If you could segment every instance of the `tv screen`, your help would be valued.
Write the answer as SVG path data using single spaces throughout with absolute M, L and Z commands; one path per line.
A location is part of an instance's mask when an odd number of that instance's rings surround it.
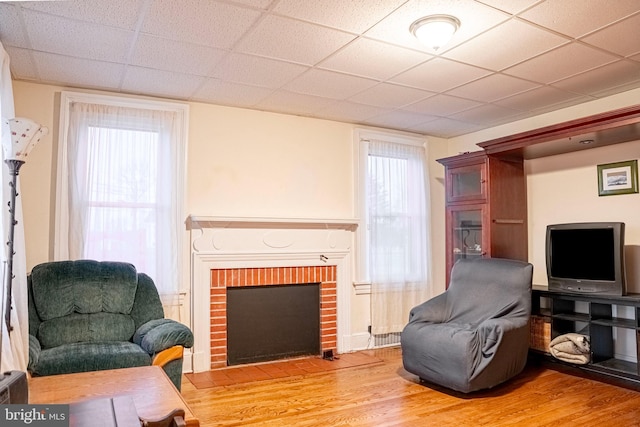
M 551 266 L 552 276 L 579 279 L 604 280 L 615 281 L 614 244 L 614 232 L 612 228 L 598 228 L 594 229 L 551 229 L 551 249 L 553 254 Z
M 550 289 L 562 290 L 571 292 L 598 293 L 617 295 L 624 295 L 626 288 L 624 269 L 624 223 L 612 222 L 594 222 L 590 223 L 576 223 L 551 225 L 547 227 L 546 254 L 548 281 Z

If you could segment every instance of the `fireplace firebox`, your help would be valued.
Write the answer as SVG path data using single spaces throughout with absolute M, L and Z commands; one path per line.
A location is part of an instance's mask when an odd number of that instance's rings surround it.
M 227 289 L 227 365 L 234 365 L 261 362 L 286 358 L 320 354 L 320 287 L 318 282 L 313 284 L 235 287 Z

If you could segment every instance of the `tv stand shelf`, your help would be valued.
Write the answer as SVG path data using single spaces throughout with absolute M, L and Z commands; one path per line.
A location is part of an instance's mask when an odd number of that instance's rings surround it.
M 530 349 L 532 358 L 546 363 L 549 367 L 640 390 L 640 365 L 637 361 L 640 357 L 640 294 L 628 294 L 624 296 L 611 296 L 574 293 L 550 290 L 545 286 L 534 285 L 532 291 L 532 315 L 550 324 L 550 340 L 567 333 L 579 333 L 589 336 L 591 347 L 591 362 L 585 365 L 570 364 L 554 358 L 549 352 L 536 349 Z M 614 329 L 632 330 L 635 341 L 635 362 L 616 358 L 615 351 Z M 620 311 L 624 311 L 627 317 L 617 317 L 613 315 Z

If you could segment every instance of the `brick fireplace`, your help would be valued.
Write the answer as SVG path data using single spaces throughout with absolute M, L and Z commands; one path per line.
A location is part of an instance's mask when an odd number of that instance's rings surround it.
M 191 277 L 192 327 L 195 339 L 194 345 L 185 355 L 187 369 L 192 368 L 193 372 L 201 372 L 225 366 L 227 362 L 227 321 L 226 317 L 227 289 L 237 287 L 290 285 L 320 283 L 320 353 L 331 350 L 335 354 L 351 351 L 351 297 L 353 290 L 351 280 L 353 232 L 357 229 L 357 221 L 346 219 L 236 218 L 190 215 L 186 224 L 191 236 Z
M 330 350 L 335 353 L 337 349 L 337 305 L 336 282 L 336 266 L 311 266 L 307 267 L 283 267 L 216 269 L 211 270 L 210 308 L 211 346 L 211 369 L 227 366 L 227 319 L 226 315 L 227 293 L 227 287 L 291 285 L 314 283 L 320 283 L 320 347 L 322 353 Z

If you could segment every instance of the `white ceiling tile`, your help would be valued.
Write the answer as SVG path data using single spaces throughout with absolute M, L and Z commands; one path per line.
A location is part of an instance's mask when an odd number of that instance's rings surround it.
M 635 54 L 640 52 L 640 14 L 637 14 L 632 17 L 626 19 L 597 32 L 583 38 L 582 41 L 606 50 L 625 56 Z
M 38 51 L 50 52 L 74 57 L 92 59 L 111 62 L 121 62 L 125 60 L 129 45 L 134 33 L 129 31 L 106 26 L 63 18 L 57 18 L 53 16 L 33 11 L 25 11 L 23 15 L 30 40 L 32 48 Z
M 443 92 L 457 86 L 490 74 L 490 71 L 441 58 L 436 58 L 423 64 L 417 66 L 391 79 L 391 81 L 435 92 Z
M 589 96 L 582 96 L 582 97 L 569 100 L 555 104 L 546 104 L 537 108 L 532 108 L 529 112 L 528 118 L 532 115 L 537 115 L 559 110 L 581 104 L 582 103 L 592 101 L 595 99 Z
M 14 78 L 28 80 L 35 79 L 39 77 L 35 63 L 32 58 L 31 51 L 20 48 L 16 48 L 9 46 L 4 46 L 10 58 L 10 67 L 11 73 Z
M 378 83 L 376 81 L 359 77 L 322 70 L 313 69 L 297 78 L 284 87 L 287 90 L 294 92 L 336 99 L 336 100 L 348 98 Z
M 482 105 L 479 102 L 452 96 L 440 94 L 426 99 L 407 106 L 403 107 L 404 110 L 412 111 L 427 114 L 441 116 L 446 116 Z
M 490 102 L 528 90 L 538 86 L 534 83 L 509 76 L 498 74 L 494 74 L 472 82 L 449 91 L 448 94 L 482 102 Z
M 243 5 L 252 7 L 266 10 L 272 4 L 274 0 L 233 0 L 234 3 L 242 4 Z
M 356 37 L 344 32 L 277 16 L 268 16 L 250 33 L 238 44 L 236 51 L 247 53 L 305 64 L 312 65 L 317 63 L 339 48 L 345 45 Z
M 124 71 L 124 66 L 120 64 L 75 58 L 42 52 L 32 52 L 37 68 L 42 79 L 47 82 L 78 87 L 99 89 L 118 90 L 121 77 Z
M 255 87 L 222 81 L 217 79 L 208 79 L 193 95 L 192 100 L 197 101 L 217 104 L 221 105 L 238 106 L 252 106 L 258 103 L 272 93 L 271 89 Z
M 433 57 L 431 55 L 411 50 L 364 38 L 359 38 L 348 45 L 318 65 L 321 68 L 383 80 L 387 79 Z
M 419 43 L 411 33 L 409 29 L 412 23 L 420 18 L 430 15 L 437 14 L 453 15 L 461 21 L 461 26 L 447 45 L 442 47 L 439 54 L 473 37 L 507 19 L 509 15 L 490 7 L 471 0 L 413 0 L 406 3 L 370 30 L 364 34 L 368 37 L 412 48 L 433 52 L 433 50 Z
M 409 127 L 408 130 L 418 132 L 437 137 L 446 138 L 457 136 L 476 131 L 481 130 L 483 126 L 473 123 L 464 122 L 447 118 L 437 118 L 437 119 Z
M 434 118 L 428 116 L 410 111 L 394 110 L 365 120 L 365 123 L 376 126 L 393 128 L 394 129 L 400 129 L 418 125 L 428 120 L 432 120 Z
M 541 0 L 478 0 L 479 2 L 495 8 L 509 13 L 516 14 L 532 6 Z
M 555 105 L 562 102 L 569 102 L 575 100 L 587 101 L 588 99 L 581 95 L 571 92 L 560 90 L 551 86 L 543 86 L 527 91 L 494 102 L 494 104 L 513 109 L 528 111 L 538 109 L 550 104 Z
M 224 49 L 231 49 L 237 42 L 256 21 L 262 12 L 256 10 L 213 1 L 193 0 L 154 0 L 151 4 L 148 17 L 144 21 L 143 32 L 163 37 Z
M 459 120 L 463 122 L 467 122 L 481 124 L 488 122 L 492 123 L 513 116 L 519 115 L 523 112 L 491 104 L 483 104 L 483 105 L 458 113 L 448 116 L 455 120 Z
M 407 0 L 352 0 L 348 1 L 340 0 L 307 1 L 293 0 L 282 0 L 274 7 L 274 12 L 307 21 L 351 32 L 360 33 L 371 27 Z
M 383 113 L 387 109 L 357 103 L 348 101 L 339 101 L 328 105 L 328 106 L 317 111 L 316 115 L 329 119 L 346 122 L 360 122 L 372 117 Z
M 279 91 L 271 94 L 256 105 L 256 108 L 296 115 L 305 114 L 312 114 L 323 108 L 327 107 L 335 101 L 331 99 L 322 97 L 284 91 Z
M 567 39 L 514 18 L 449 51 L 443 55 L 445 57 L 478 66 L 498 71 L 537 55 L 568 42 Z
M 196 76 L 132 66 L 128 66 L 126 70 L 122 85 L 122 89 L 130 93 L 143 94 L 150 94 L 155 96 L 168 97 L 178 99 L 189 99 L 203 83 L 207 79 L 204 77 Z
M 4 46 L 12 46 L 29 48 L 28 40 L 22 27 L 19 16 L 18 7 L 14 4 L 0 3 L 0 38 Z
M 382 83 L 357 94 L 349 99 L 359 103 L 382 107 L 399 107 L 419 101 L 430 96 L 435 95 L 431 92 L 387 83 Z
M 270 88 L 278 88 L 294 79 L 309 69 L 305 66 L 264 58 L 242 54 L 232 54 L 228 56 L 212 74 L 213 77 L 238 83 L 265 87 Z
M 163 70 L 203 76 L 207 75 L 226 53 L 222 50 L 188 43 L 165 39 L 153 36 L 141 34 L 136 42 L 130 61 L 132 65 Z
M 640 63 L 626 60 L 622 60 L 557 82 L 552 85 L 561 89 L 589 95 L 594 95 L 622 85 L 640 85 Z
M 639 5 L 638 0 L 547 0 L 524 12 L 519 16 L 563 34 L 578 38 L 638 11 Z
M 577 42 L 573 42 L 510 68 L 503 73 L 547 84 L 614 61 L 618 58 L 613 55 L 608 54 Z M 572 58 L 568 62 L 566 58 Z
M 26 9 L 35 10 L 49 14 L 72 19 L 82 21 L 114 27 L 132 30 L 135 28 L 139 13 L 143 6 L 144 0 L 65 0 L 63 1 L 39 1 L 21 2 L 22 7 Z

